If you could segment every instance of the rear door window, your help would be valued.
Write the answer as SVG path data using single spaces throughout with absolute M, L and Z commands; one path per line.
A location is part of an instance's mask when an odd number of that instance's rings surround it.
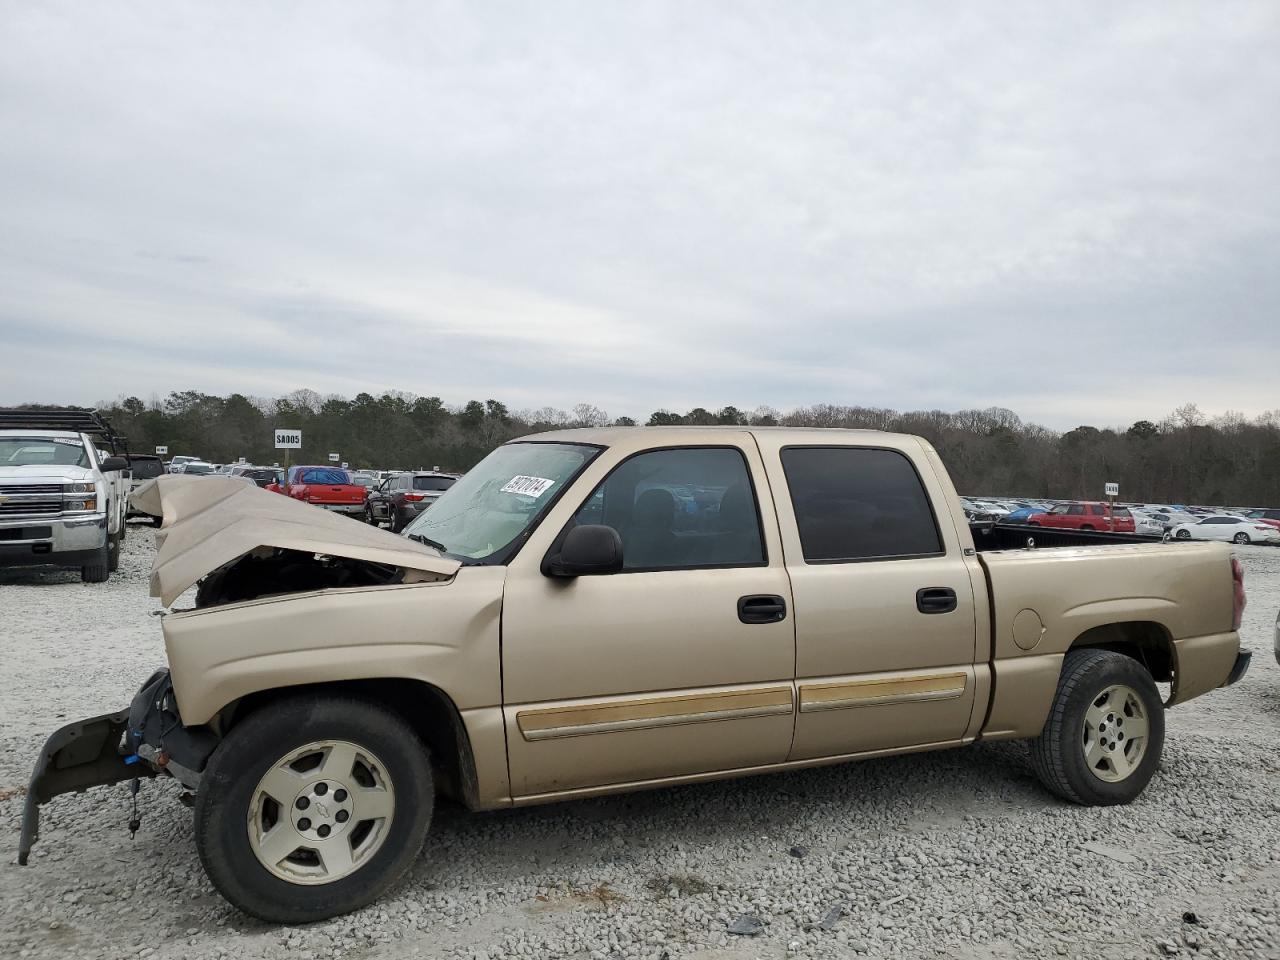
M 162 475 L 165 471 L 162 463 L 158 458 L 144 457 L 130 457 L 130 467 L 132 475 L 135 479 L 151 479 Z
M 304 484 L 333 485 L 341 485 L 350 483 L 348 473 L 339 469 L 331 469 L 325 468 L 304 471 L 300 482 Z
M 924 486 L 911 461 L 899 451 L 869 448 L 791 447 L 780 453 L 806 563 L 816 563 L 935 556 L 944 553 L 936 520 Z

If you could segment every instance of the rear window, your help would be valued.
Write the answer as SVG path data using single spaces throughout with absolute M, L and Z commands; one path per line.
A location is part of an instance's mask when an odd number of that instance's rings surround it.
M 781 456 L 806 562 L 815 563 L 940 555 L 944 550 L 928 497 L 911 461 L 898 451 L 866 448 L 794 448 L 783 449 Z
M 413 489 L 427 491 L 443 491 L 448 489 L 456 482 L 456 478 L 450 477 L 428 476 L 415 476 L 413 479 Z
M 150 479 L 163 475 L 166 471 L 160 458 L 151 457 L 130 457 L 130 467 L 132 475 L 135 479 Z
M 340 469 L 325 468 L 317 469 L 313 468 L 301 471 L 301 475 L 297 482 L 304 484 L 325 484 L 336 485 L 349 484 L 350 480 L 347 472 Z

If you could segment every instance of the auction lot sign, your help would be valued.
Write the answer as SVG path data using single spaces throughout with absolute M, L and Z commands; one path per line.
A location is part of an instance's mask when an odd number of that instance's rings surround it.
M 301 449 L 302 445 L 302 435 L 300 430 L 283 428 L 276 428 L 274 432 L 275 444 L 275 449 Z

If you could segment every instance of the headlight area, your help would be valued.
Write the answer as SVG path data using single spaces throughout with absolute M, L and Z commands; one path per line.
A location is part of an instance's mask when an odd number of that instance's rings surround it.
M 96 512 L 101 499 L 94 483 L 80 482 L 63 484 L 63 512 Z
M 207 761 L 219 741 L 219 737 L 206 727 L 188 728 L 183 726 L 168 669 L 156 670 L 135 696 L 130 707 L 128 727 L 122 746 L 127 752 L 148 763 L 159 772 L 171 774 L 190 790 L 196 790 Z

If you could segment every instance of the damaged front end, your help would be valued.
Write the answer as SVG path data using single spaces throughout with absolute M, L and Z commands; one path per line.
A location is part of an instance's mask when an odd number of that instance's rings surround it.
M 37 759 L 26 795 L 19 849 L 19 865 L 27 865 L 31 849 L 39 835 L 39 806 L 59 795 L 84 791 L 89 788 L 169 774 L 193 790 L 199 785 L 200 775 L 220 738 L 208 728 L 185 728 L 179 716 L 167 668 L 154 673 L 136 694 L 128 710 L 82 720 L 63 726 L 48 738 Z
M 238 608 L 261 599 L 305 593 L 310 595 L 450 580 L 461 563 L 422 544 L 228 477 L 165 476 L 146 482 L 130 498 L 140 511 L 162 518 L 151 578 L 151 594 L 169 608 L 191 587 L 196 587 L 196 614 L 203 617 L 207 607 Z M 18 862 L 25 865 L 38 835 L 39 807 L 58 795 L 166 774 L 194 792 L 224 730 L 219 712 L 239 700 L 231 695 L 200 715 L 203 674 L 170 659 L 186 696 L 191 727 L 183 725 L 169 669 L 158 670 L 141 688 L 127 710 L 69 723 L 49 737 L 36 761 L 25 803 Z M 234 642 L 235 630 L 213 631 L 218 639 Z

